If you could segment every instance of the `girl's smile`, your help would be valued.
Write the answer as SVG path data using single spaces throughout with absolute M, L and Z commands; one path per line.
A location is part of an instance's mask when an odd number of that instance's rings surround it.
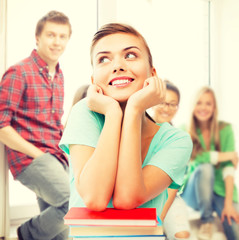
M 130 78 L 126 76 L 121 76 L 123 77 L 117 77 L 111 80 L 109 84 L 110 85 L 117 87 L 125 87 L 129 84 L 135 80 L 132 78 Z

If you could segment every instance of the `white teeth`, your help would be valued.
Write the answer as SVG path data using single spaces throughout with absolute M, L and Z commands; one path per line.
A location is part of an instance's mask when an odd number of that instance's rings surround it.
M 122 84 L 126 84 L 130 82 L 129 80 L 125 79 L 121 80 L 116 80 L 112 82 L 112 84 L 113 86 Z

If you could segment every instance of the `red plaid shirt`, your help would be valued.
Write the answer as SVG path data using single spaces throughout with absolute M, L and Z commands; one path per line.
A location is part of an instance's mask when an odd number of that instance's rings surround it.
M 25 139 L 33 144 L 44 152 L 48 152 L 56 156 L 59 160 L 65 164 L 68 164 L 66 157 L 58 145 L 62 135 L 63 127 L 61 120 L 63 114 L 64 80 L 62 72 L 59 67 L 58 63 L 54 80 L 51 79 L 48 73 L 48 66 L 39 56 L 36 50 L 33 50 L 30 56 L 19 63 L 9 68 L 5 73 L 0 84 L 0 128 L 7 126 L 11 126 Z M 32 162 L 32 158 L 22 153 L 18 152 L 6 147 L 9 166 L 14 178 L 18 175 Z

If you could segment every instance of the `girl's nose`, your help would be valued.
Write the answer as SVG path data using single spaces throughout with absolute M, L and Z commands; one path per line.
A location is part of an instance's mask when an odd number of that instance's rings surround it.
M 117 59 L 117 61 L 116 59 L 113 67 L 113 71 L 114 73 L 119 72 L 121 72 L 125 71 L 126 68 L 122 60 L 121 59 Z
M 119 71 L 119 72 L 122 71 L 122 72 L 125 71 L 123 68 L 115 68 L 113 72 L 115 73 Z

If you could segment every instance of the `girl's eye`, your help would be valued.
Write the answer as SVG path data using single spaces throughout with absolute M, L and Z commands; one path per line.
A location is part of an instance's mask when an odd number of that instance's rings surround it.
M 133 59 L 131 58 L 136 58 L 138 56 L 134 53 L 127 53 L 126 56 L 126 58 Z
M 99 58 L 99 63 L 102 63 L 109 62 L 109 58 L 104 56 Z

